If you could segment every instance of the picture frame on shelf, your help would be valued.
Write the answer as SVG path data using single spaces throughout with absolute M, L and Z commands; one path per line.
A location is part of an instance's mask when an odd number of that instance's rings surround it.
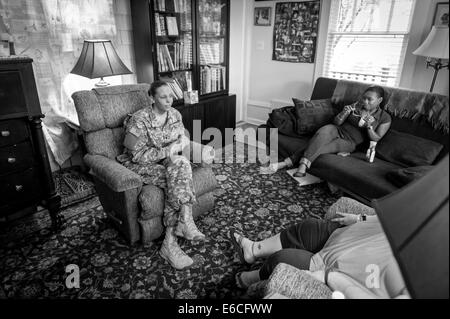
M 272 7 L 257 7 L 255 8 L 254 21 L 254 25 L 257 26 L 271 26 Z
M 435 11 L 433 19 L 433 23 L 432 26 L 437 25 L 445 25 L 449 26 L 449 2 L 438 2 L 436 5 Z

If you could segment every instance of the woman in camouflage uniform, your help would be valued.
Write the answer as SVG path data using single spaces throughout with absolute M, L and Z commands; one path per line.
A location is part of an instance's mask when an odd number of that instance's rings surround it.
M 192 206 L 196 199 L 193 186 L 192 169 L 189 161 L 186 157 L 178 155 L 189 143 L 189 139 L 185 136 L 181 113 L 171 107 L 173 100 L 169 86 L 165 82 L 157 81 L 152 84 L 149 92 L 154 100 L 154 104 L 138 111 L 126 119 L 124 125 L 126 132 L 124 143 L 125 151 L 118 159 L 122 164 L 142 177 L 145 184 L 151 184 L 164 189 L 166 198 L 163 221 L 166 228 L 165 238 L 159 254 L 170 263 L 175 269 L 183 269 L 189 267 L 193 264 L 193 260 L 181 250 L 177 242 L 177 236 L 183 237 L 189 240 L 204 240 L 206 236 L 197 229 L 192 216 Z

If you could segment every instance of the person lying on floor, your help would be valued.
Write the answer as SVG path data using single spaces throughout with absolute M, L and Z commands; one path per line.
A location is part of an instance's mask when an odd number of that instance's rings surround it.
M 368 141 L 373 142 L 378 142 L 387 132 L 391 125 L 391 116 L 379 107 L 382 102 L 385 94 L 383 88 L 378 86 L 371 86 L 363 94 L 360 100 L 350 105 L 345 106 L 341 112 L 334 119 L 333 124 L 326 125 L 319 129 L 309 142 L 306 149 L 300 149 L 282 162 L 271 164 L 266 168 L 262 168 L 263 173 L 269 172 L 273 173 L 280 169 L 293 167 L 299 163 L 298 171 L 293 175 L 296 177 L 302 177 L 306 175 L 306 170 L 310 168 L 311 164 L 322 154 L 333 153 L 351 153 L 360 145 Z
M 252 241 L 235 232 L 230 235 L 242 263 L 252 264 L 259 258 L 266 258 L 261 268 L 256 270 L 240 272 L 235 275 L 237 286 L 244 289 L 257 282 L 268 279 L 275 268 L 280 263 L 289 264 L 299 269 L 310 271 L 311 275 L 325 283 L 334 291 L 340 291 L 348 298 L 409 298 L 402 276 L 377 216 L 371 216 L 337 213 L 341 216 L 330 220 L 307 219 L 287 228 L 277 235 L 261 241 Z M 375 277 L 379 273 L 379 280 Z M 370 277 L 371 273 L 375 278 Z
M 177 236 L 192 240 L 205 240 L 205 235 L 199 231 L 194 222 L 192 214 L 192 206 L 196 200 L 193 184 L 191 163 L 187 158 L 178 154 L 190 143 L 188 138 L 186 137 L 181 114 L 172 107 L 173 99 L 171 90 L 167 83 L 160 81 L 154 81 L 151 86 L 149 92 L 154 101 L 153 105 L 138 111 L 125 120 L 125 138 L 124 142 L 125 152 L 116 159 L 122 164 L 142 177 L 145 184 L 152 184 L 165 190 L 165 204 L 163 221 L 166 228 L 164 240 L 159 254 L 176 269 L 184 269 L 193 265 L 193 260 L 183 252 L 177 242 Z

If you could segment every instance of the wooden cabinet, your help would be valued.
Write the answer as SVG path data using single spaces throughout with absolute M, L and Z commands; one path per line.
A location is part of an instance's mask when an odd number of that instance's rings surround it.
M 5 58 L 1 57 L 0 62 L 0 218 L 7 219 L 10 215 L 27 208 L 35 209 L 37 205 L 42 204 L 48 208 L 54 227 L 61 223 L 58 214 L 60 207 L 60 198 L 56 193 L 49 162 L 42 130 L 42 120 L 44 116 L 41 111 L 32 66 L 32 59 L 24 57 L 17 57 Z
M 185 127 L 189 132 L 191 139 L 197 142 L 202 136 L 205 129 L 212 128 L 217 128 L 220 132 L 222 136 L 222 145 L 225 145 L 226 128 L 235 129 L 236 107 L 236 95 L 225 95 L 203 100 L 196 104 L 175 106 L 176 109 L 179 110 L 183 117 L 183 123 Z M 213 137 L 208 137 L 201 141 L 204 145 L 211 141 Z M 194 128 L 195 120 L 198 126 Z

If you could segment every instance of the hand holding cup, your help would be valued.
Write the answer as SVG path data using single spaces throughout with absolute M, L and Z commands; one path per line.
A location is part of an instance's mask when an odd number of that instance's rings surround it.
M 353 112 L 355 109 L 356 108 L 352 105 L 346 105 L 343 110 L 345 111 L 343 112 L 349 113 Z

